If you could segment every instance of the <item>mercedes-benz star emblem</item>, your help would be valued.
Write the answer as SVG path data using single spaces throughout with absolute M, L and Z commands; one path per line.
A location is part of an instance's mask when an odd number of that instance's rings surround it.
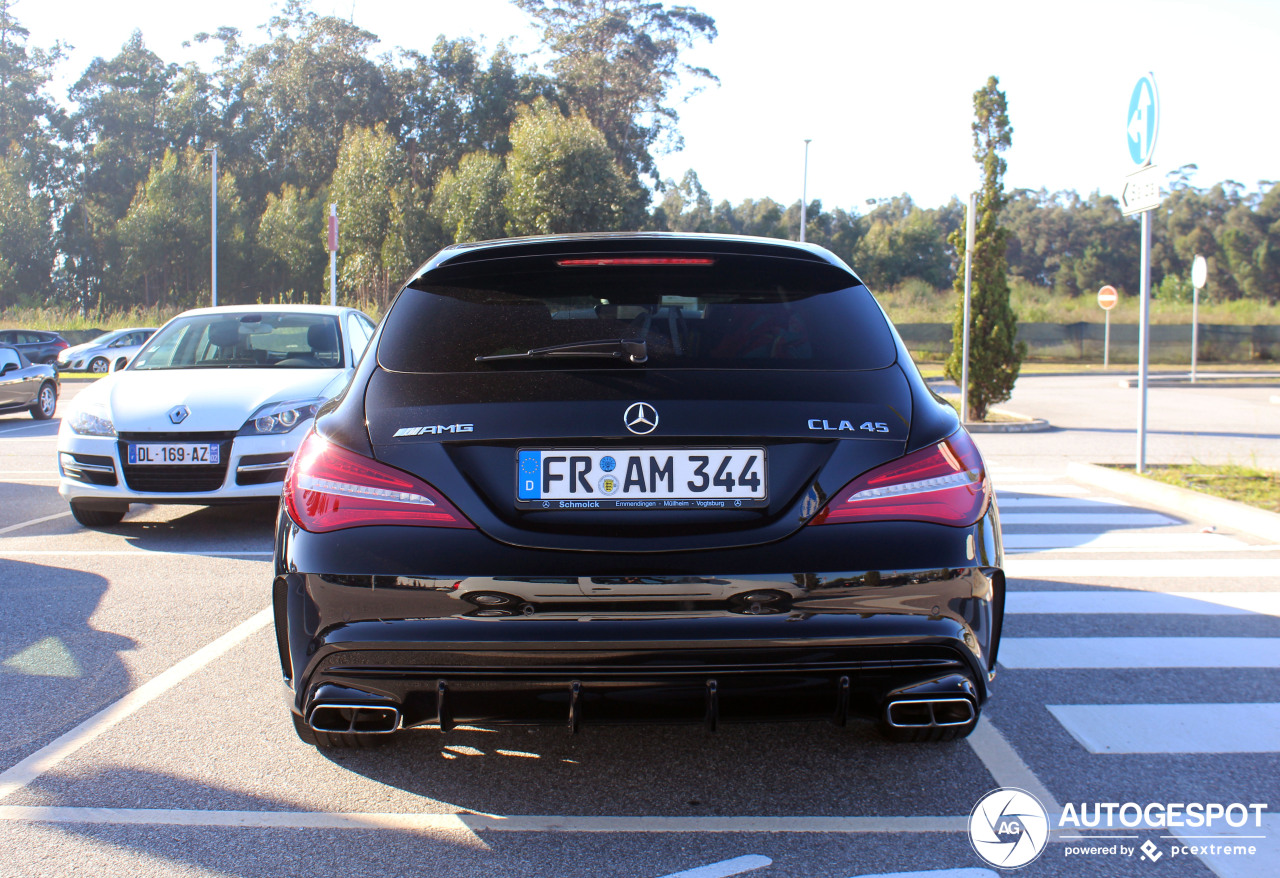
M 189 416 L 190 412 L 189 408 L 185 406 L 178 406 L 169 411 L 168 416 L 172 423 L 176 425 L 181 423 Z
M 659 420 L 658 414 L 652 405 L 642 402 L 636 402 L 629 406 L 624 413 L 624 422 L 628 430 L 636 434 L 642 435 L 650 433 L 657 427 Z

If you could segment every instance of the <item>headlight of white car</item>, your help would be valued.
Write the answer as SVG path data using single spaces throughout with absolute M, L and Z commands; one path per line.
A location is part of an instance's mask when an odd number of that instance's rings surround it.
M 113 423 L 105 409 L 96 407 L 87 407 L 78 410 L 71 416 L 69 424 L 72 430 L 78 434 L 94 436 L 115 437 L 117 433 Z
M 298 425 L 314 417 L 324 399 L 312 399 L 270 403 L 259 408 L 244 424 L 238 435 L 263 435 L 288 433 Z

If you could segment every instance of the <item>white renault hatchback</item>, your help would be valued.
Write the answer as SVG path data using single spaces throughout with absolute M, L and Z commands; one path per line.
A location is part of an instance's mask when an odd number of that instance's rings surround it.
M 102 378 L 76 396 L 62 420 L 58 440 L 59 488 L 77 522 L 91 528 L 119 523 L 132 503 L 201 505 L 278 498 L 289 461 L 322 403 L 346 386 L 376 326 L 365 314 L 347 307 L 281 306 L 227 306 L 186 311 L 160 328 L 125 369 Z

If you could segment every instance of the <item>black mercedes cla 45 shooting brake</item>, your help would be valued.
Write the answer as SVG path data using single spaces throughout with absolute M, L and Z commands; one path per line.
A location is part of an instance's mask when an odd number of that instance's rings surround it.
M 951 407 L 929 390 L 885 315 L 857 276 L 835 256 L 814 245 L 725 236 L 627 234 L 544 237 L 452 246 L 435 255 L 397 295 L 347 389 L 324 406 L 288 470 L 275 544 L 273 601 L 279 653 L 296 728 L 304 740 L 322 746 L 367 746 L 401 729 L 471 723 L 587 724 L 755 721 L 870 718 L 893 740 L 922 741 L 960 737 L 973 730 L 994 674 L 1005 590 L 998 511 L 982 458 Z

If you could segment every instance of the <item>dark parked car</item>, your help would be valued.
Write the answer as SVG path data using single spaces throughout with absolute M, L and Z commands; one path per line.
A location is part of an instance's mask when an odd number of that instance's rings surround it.
M 995 671 L 1005 591 L 998 511 L 982 458 L 951 407 L 929 390 L 887 318 L 857 276 L 835 256 L 814 245 L 724 236 L 629 234 L 550 237 L 453 246 L 435 255 L 398 294 L 347 390 L 324 406 L 289 469 L 277 528 L 273 598 L 279 655 L 299 736 L 320 746 L 366 746 L 402 728 L 470 723 L 592 723 L 756 721 L 869 718 L 894 740 L 941 740 L 973 730 Z
M 20 351 L 33 363 L 54 363 L 59 353 L 69 347 L 69 343 L 57 333 L 49 331 L 25 330 L 0 330 L 0 344 L 11 345 Z
M 59 387 L 56 372 L 52 366 L 32 363 L 22 352 L 13 346 L 0 344 L 0 414 L 26 410 L 37 420 L 45 420 L 52 417 L 56 409 Z

